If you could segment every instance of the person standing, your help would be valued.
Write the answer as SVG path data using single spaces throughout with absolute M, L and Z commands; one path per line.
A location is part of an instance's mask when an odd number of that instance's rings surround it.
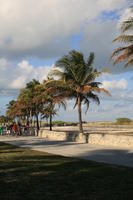
M 3 128 L 4 127 L 0 126 L 0 135 L 4 134 L 3 133 Z
M 12 128 L 12 132 L 14 136 L 17 132 L 17 125 L 14 121 Z

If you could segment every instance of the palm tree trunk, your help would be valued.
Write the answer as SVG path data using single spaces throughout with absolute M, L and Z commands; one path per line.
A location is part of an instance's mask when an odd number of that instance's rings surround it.
M 78 99 L 78 108 L 79 122 L 79 132 L 82 133 L 83 133 L 82 119 L 82 115 L 81 106 L 81 98 L 79 94 Z
M 26 124 L 28 124 L 30 120 L 29 119 L 29 115 L 27 115 L 26 118 Z
M 52 115 L 50 113 L 50 125 L 49 123 L 50 127 L 50 131 L 52 131 Z
M 30 109 L 29 114 L 29 120 L 31 128 L 32 126 L 32 120 L 33 122 L 32 117 L 32 113 Z
M 42 122 L 40 118 L 40 127 L 41 129 Z
M 49 125 L 48 120 L 48 116 L 46 119 L 47 127 Z
M 36 119 L 35 118 L 37 117 L 33 117 L 33 123 L 34 129 L 36 126 Z
M 37 133 L 37 137 L 38 135 L 39 127 L 39 123 L 38 114 L 36 114 L 36 121 Z

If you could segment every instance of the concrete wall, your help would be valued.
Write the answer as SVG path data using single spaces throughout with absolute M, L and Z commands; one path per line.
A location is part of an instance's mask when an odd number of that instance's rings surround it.
M 133 147 L 133 134 L 118 134 L 100 133 L 96 133 L 84 134 L 84 135 L 76 133 L 77 132 L 70 132 L 55 131 L 51 131 L 43 129 L 42 128 L 39 132 L 39 137 L 45 138 L 46 140 L 63 141 L 79 142 L 84 143 L 95 144 L 107 146 L 127 147 Z

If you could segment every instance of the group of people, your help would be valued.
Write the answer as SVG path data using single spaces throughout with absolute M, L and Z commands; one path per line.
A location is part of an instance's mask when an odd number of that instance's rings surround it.
M 7 136 L 11 135 L 16 136 L 14 135 L 19 136 L 20 136 L 24 134 L 25 135 L 27 135 L 29 131 L 29 125 L 28 121 L 26 125 L 21 125 L 21 124 L 19 121 L 18 123 L 14 122 L 11 124 L 5 124 L 2 126 L 0 126 L 0 134 L 3 135 L 7 135 Z

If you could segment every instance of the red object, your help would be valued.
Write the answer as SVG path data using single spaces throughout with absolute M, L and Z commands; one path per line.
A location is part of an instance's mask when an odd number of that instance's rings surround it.
M 17 130 L 17 125 L 15 123 L 12 128 L 12 129 L 15 133 Z

